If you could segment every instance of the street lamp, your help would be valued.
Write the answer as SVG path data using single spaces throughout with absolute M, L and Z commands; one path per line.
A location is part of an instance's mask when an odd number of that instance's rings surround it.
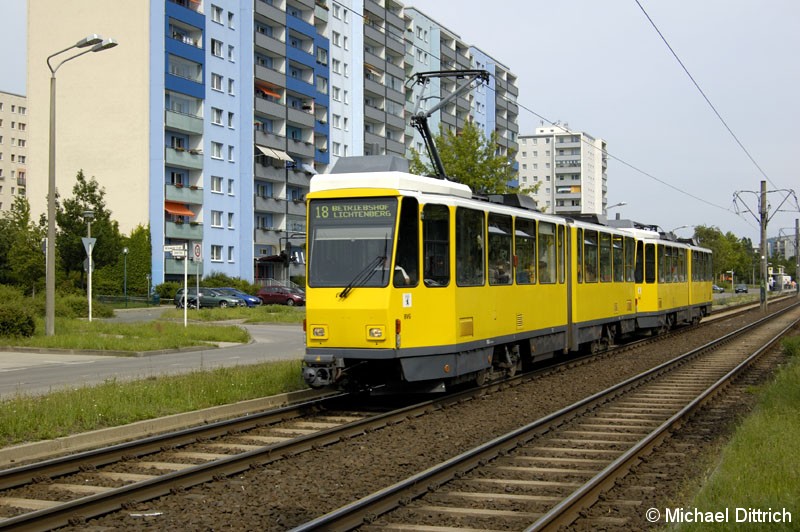
M 122 251 L 124 258 L 124 289 L 125 307 L 127 308 L 128 304 L 127 291 L 127 257 L 129 250 L 127 247 L 124 247 Z
M 627 202 L 623 202 L 625 201 L 608 206 L 606 209 L 606 211 L 610 210 L 614 208 L 627 205 Z
M 91 236 L 91 223 L 95 216 L 94 210 L 87 210 L 82 214 L 87 223 L 87 238 L 85 242 L 85 246 L 88 258 L 87 260 L 88 264 L 88 283 L 87 287 L 88 307 L 88 317 L 90 323 L 92 320 L 92 282 L 93 264 L 92 255 L 94 246 L 94 242 Z
M 73 45 L 48 56 L 46 62 L 51 73 L 50 86 L 49 141 L 48 192 L 48 199 L 47 214 L 48 222 L 46 260 L 46 303 L 45 332 L 47 336 L 53 336 L 55 332 L 55 216 L 56 207 L 55 202 L 56 187 L 55 162 L 56 71 L 65 63 L 89 52 L 98 52 L 116 46 L 117 42 L 112 39 L 103 40 L 98 34 L 92 34 L 82 39 Z M 64 59 L 53 67 L 50 60 L 63 53 L 76 48 L 85 48 L 92 47 Z

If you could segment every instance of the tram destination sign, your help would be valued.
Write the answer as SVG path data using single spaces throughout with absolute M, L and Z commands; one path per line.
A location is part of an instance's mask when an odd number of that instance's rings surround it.
M 397 203 L 396 198 L 369 198 L 351 199 L 324 200 L 314 200 L 311 205 L 311 215 L 315 223 L 322 225 L 332 224 L 337 225 L 347 225 L 351 223 L 359 225 L 376 223 L 381 224 L 391 223 L 396 213 Z

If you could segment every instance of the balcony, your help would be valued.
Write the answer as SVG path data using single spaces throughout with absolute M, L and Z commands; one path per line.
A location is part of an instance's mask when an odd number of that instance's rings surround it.
M 165 199 L 168 201 L 173 201 L 182 203 L 202 205 L 203 201 L 203 192 L 201 188 L 194 186 L 189 186 L 165 185 Z
M 193 275 L 197 273 L 199 267 L 199 275 L 203 276 L 203 263 L 190 261 L 187 265 L 186 259 L 165 258 L 165 274 L 170 275 L 183 275 L 185 266 L 186 264 L 188 272 Z
M 203 119 L 193 115 L 184 114 L 173 111 L 167 110 L 165 119 L 166 125 L 168 128 L 190 134 L 197 134 L 199 135 L 203 133 Z
M 285 115 L 286 108 L 283 104 L 260 97 L 255 97 L 255 111 L 265 116 L 276 117 L 283 119 Z
M 195 222 L 177 223 L 179 222 L 165 222 L 165 237 L 167 238 L 187 240 L 202 240 L 203 232 L 202 224 Z
M 187 151 L 180 149 L 165 147 L 165 159 L 166 165 L 189 169 L 199 170 L 203 168 L 203 155 L 196 150 Z
M 284 211 L 283 201 L 277 199 L 272 197 L 256 196 L 254 198 L 254 211 L 259 212 L 279 213 Z
M 280 71 L 268 68 L 261 65 L 255 65 L 255 79 L 265 81 L 277 87 L 285 87 L 286 83 L 286 75 Z
M 259 0 L 255 2 L 255 12 L 266 17 L 268 19 L 276 22 L 284 26 L 286 25 L 286 13 L 264 0 Z
M 289 107 L 288 110 L 288 114 L 287 118 L 289 123 L 293 125 L 300 126 L 304 128 L 310 128 L 314 126 L 315 119 L 312 112 L 302 110 Z

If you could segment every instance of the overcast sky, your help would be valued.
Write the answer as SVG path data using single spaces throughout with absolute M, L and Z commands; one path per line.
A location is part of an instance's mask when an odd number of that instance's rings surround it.
M 628 203 L 609 212 L 669 230 L 684 225 L 710 225 L 759 242 L 758 222 L 748 210 L 757 211 L 757 195 L 762 179 L 767 181 L 771 219 L 768 229 L 769 237 L 792 231 L 799 214 L 794 198 L 781 206 L 793 212 L 776 212 L 789 189 L 797 189 L 797 129 L 800 124 L 800 58 L 800 2 L 793 0 L 638 0 L 747 152 L 740 147 L 681 67 L 635 0 L 494 0 L 409 0 L 404 4 L 415 7 L 507 66 L 518 77 L 520 134 L 529 134 L 545 120 L 567 123 L 569 127 L 605 139 L 611 156 L 608 166 L 608 203 Z M 0 0 L 0 91 L 25 93 L 23 52 L 25 0 Z M 681 236 L 690 236 L 691 228 L 678 231 Z M 733 202 L 736 192 L 742 201 Z

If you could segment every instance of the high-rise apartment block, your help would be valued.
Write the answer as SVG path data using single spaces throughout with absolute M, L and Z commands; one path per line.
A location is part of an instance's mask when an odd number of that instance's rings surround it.
M 444 126 L 458 130 L 469 120 L 477 122 L 488 136 L 497 132 L 498 152 L 513 157 L 517 132 L 516 79 L 508 68 L 417 11 L 391 0 L 155 0 L 123 4 L 98 0 L 38 0 L 29 4 L 28 82 L 32 152 L 28 175 L 28 194 L 34 214 L 46 211 L 49 81 L 45 58 L 93 32 L 116 39 L 120 45 L 105 53 L 82 56 L 57 71 L 56 170 L 59 195 L 69 196 L 79 170 L 106 190 L 106 204 L 126 234 L 139 225 L 149 225 L 152 241 L 152 277 L 155 284 L 182 276 L 186 263 L 163 248 L 184 245 L 199 259 L 189 265 L 189 272 L 203 275 L 218 272 L 251 280 L 280 279 L 303 273 L 302 253 L 282 255 L 284 251 L 303 249 L 305 226 L 304 198 L 312 175 L 326 173 L 338 157 L 392 154 L 403 156 L 415 145 L 408 118 L 415 92 L 404 84 L 413 72 L 484 67 L 492 73 L 492 82 L 457 99 L 437 117 Z M 456 87 L 450 79 L 435 88 L 434 98 L 445 96 Z
M 607 198 L 607 162 L 605 141 L 582 132 L 571 131 L 565 126 L 555 125 L 537 128 L 534 135 L 519 135 L 519 150 L 516 156 L 519 173 L 519 185 L 524 188 L 534 188 L 538 183 L 538 190 L 530 195 L 536 200 L 538 208 L 543 212 L 563 214 L 606 214 Z
M 0 91 L 0 213 L 9 210 L 17 196 L 25 196 L 27 187 L 28 127 L 27 100 L 25 96 Z

